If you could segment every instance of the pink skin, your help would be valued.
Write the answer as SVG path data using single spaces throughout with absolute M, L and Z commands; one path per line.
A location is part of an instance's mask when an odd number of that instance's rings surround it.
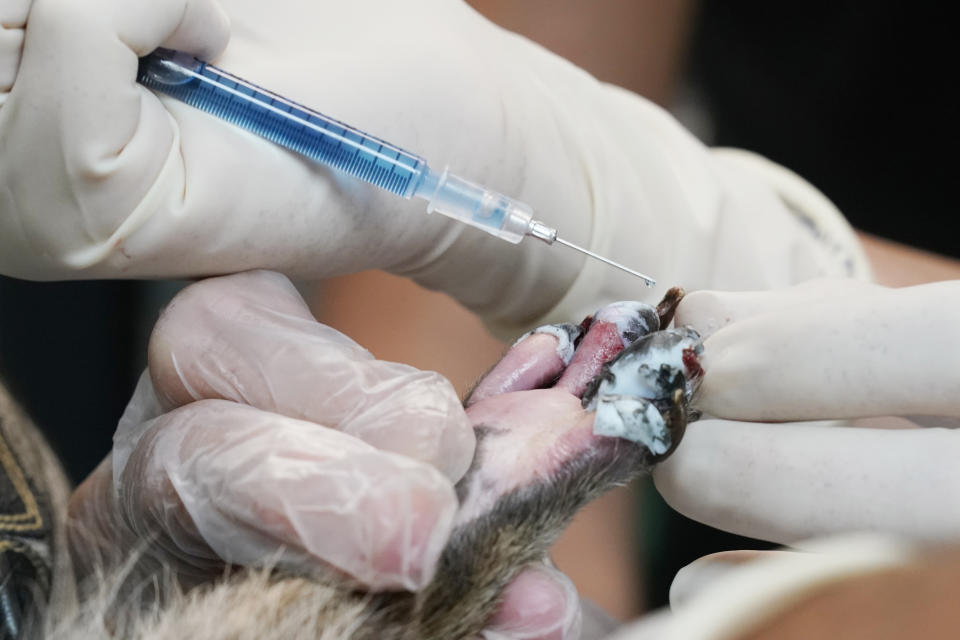
M 578 397 L 582 395 L 587 384 L 600 370 L 600 366 L 611 359 L 626 347 L 629 342 L 625 335 L 635 335 L 642 328 L 644 332 L 656 330 L 656 318 L 652 309 L 640 303 L 622 300 L 599 310 L 595 316 L 586 319 L 580 328 L 589 330 L 575 350 L 572 341 L 578 330 L 566 325 L 541 327 L 518 341 L 480 382 L 471 394 L 465 405 L 470 406 L 485 399 L 504 393 L 542 388 L 555 381 L 555 385 Z
M 629 301 L 619 301 L 599 309 L 589 324 L 589 329 L 556 386 L 578 397 L 582 396 L 587 384 L 599 371 L 601 366 L 622 351 L 632 341 L 626 337 L 631 334 L 635 340 L 639 332 L 646 333 L 658 329 L 656 313 L 645 304 Z
M 515 345 L 479 385 L 468 401 L 467 415 L 473 425 L 485 427 L 485 432 L 478 445 L 478 466 L 467 480 L 456 524 L 468 522 L 488 511 L 500 497 L 515 489 L 538 482 L 550 480 L 564 465 L 585 452 L 601 448 L 613 456 L 620 447 L 634 445 L 593 434 L 594 413 L 583 410 L 580 399 L 586 383 L 600 371 L 601 366 L 624 348 L 624 339 L 616 322 L 605 321 L 601 312 L 584 337 L 566 370 L 557 354 L 557 337 L 545 334 L 534 334 Z M 498 629 L 524 629 L 523 638 L 541 640 L 565 638 L 577 616 L 571 616 L 574 594 L 540 570 L 526 569 L 504 593 L 504 602 L 492 624 Z M 555 378 L 557 383 L 551 388 L 539 388 Z M 510 368 L 515 368 L 516 375 L 509 375 Z
M 474 389 L 467 402 L 468 406 L 494 396 L 514 391 L 540 388 L 554 380 L 564 370 L 564 362 L 559 353 L 559 340 L 556 336 L 545 333 L 534 333 L 515 344 Z
M 491 507 L 501 495 L 538 480 L 549 480 L 563 464 L 588 448 L 610 439 L 597 437 L 592 434 L 594 414 L 586 412 L 581 406 L 579 398 L 562 389 L 555 388 L 506 393 L 477 403 L 466 410 L 473 423 L 491 429 L 484 438 L 481 463 L 469 485 L 469 489 L 461 503 L 455 523 L 459 524 L 472 520 Z
M 625 348 L 620 329 L 615 323 L 598 319 L 591 326 L 589 331 L 583 340 L 579 348 L 558 382 L 556 386 L 578 397 L 582 395 L 588 382 L 599 372 L 601 366 L 615 356 Z

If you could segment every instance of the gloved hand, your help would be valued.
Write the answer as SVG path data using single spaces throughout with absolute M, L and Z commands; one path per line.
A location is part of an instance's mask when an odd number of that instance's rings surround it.
M 316 322 L 290 282 L 279 274 L 261 271 L 202 281 L 181 292 L 160 318 L 150 340 L 149 365 L 115 433 L 113 452 L 77 490 L 70 502 L 72 554 L 83 575 L 96 570 L 98 564 L 128 561 L 131 553 L 141 553 L 135 576 L 167 567 L 187 586 L 221 576 L 225 562 L 256 566 L 271 562 L 313 573 L 333 572 L 373 589 L 420 589 L 432 578 L 437 560 L 451 532 L 458 504 L 453 485 L 471 465 L 475 443 L 472 427 L 451 385 L 437 374 L 378 360 L 343 335 Z M 569 581 L 556 570 L 530 568 L 508 588 L 502 611 L 492 623 L 510 628 L 556 627 L 555 618 L 567 614 L 556 602 L 575 603 Z
M 316 278 L 368 268 L 385 268 L 451 294 L 504 334 L 534 323 L 580 317 L 608 300 L 661 297 L 666 287 L 766 288 L 817 275 L 863 271 L 864 264 L 850 230 L 830 204 L 796 177 L 744 153 L 709 152 L 660 109 L 623 90 L 603 84 L 558 57 L 484 20 L 461 1 L 429 0 L 412 4 L 376 0 L 262 3 L 252 0 L 101 0 L 81 3 L 58 0 L 8 0 L 0 11 L 4 29 L 0 49 L 0 273 L 32 279 L 209 275 L 266 266 L 297 277 Z M 649 292 L 640 281 L 566 250 L 528 240 L 518 248 L 437 216 L 424 216 L 424 207 L 332 173 L 172 99 L 158 97 L 134 83 L 137 59 L 162 44 L 213 60 L 227 70 L 425 156 L 431 163 L 525 201 L 568 239 L 656 276 L 663 285 Z
M 865 419 L 855 426 L 795 422 L 911 415 L 915 423 L 929 427 L 956 426 L 960 411 L 960 280 L 893 289 L 858 282 L 824 280 L 770 293 L 691 292 L 678 306 L 677 324 L 690 324 L 705 335 L 703 365 L 706 372 L 695 405 L 713 418 L 690 424 L 682 444 L 671 458 L 654 470 L 655 484 L 670 505 L 691 518 L 737 534 L 786 543 L 818 535 L 859 530 L 878 530 L 919 540 L 954 541 L 960 537 L 960 518 L 954 508 L 960 483 L 960 433 L 948 428 L 878 429 Z
M 917 564 L 921 556 L 920 550 L 891 537 L 861 534 L 805 541 L 801 551 L 736 551 L 716 553 L 699 559 L 681 569 L 671 585 L 669 611 L 663 610 L 620 629 L 606 640 L 727 640 L 762 637 L 783 637 L 768 629 L 810 599 L 836 596 L 836 590 L 859 580 Z M 823 624 L 822 633 L 844 626 L 828 616 Z M 872 593 L 891 593 L 873 585 Z M 916 588 L 916 577 L 903 588 Z M 876 598 L 860 597 L 861 602 L 875 602 Z M 799 635 L 797 631 L 789 637 L 809 637 Z

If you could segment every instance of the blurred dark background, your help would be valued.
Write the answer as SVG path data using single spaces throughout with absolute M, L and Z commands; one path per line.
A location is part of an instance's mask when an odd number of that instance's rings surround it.
M 801 3 L 604 0 L 589 3 L 572 0 L 476 0 L 471 3 L 493 19 L 576 61 L 600 78 L 634 90 L 671 109 L 709 144 L 750 148 L 798 172 L 826 193 L 859 229 L 950 256 L 960 257 L 952 232 L 955 161 L 948 160 L 957 137 L 956 102 L 948 96 L 955 83 L 953 22 L 946 18 L 948 3 L 823 1 Z M 94 282 L 90 283 L 29 283 L 0 277 L 0 375 L 49 437 L 75 483 L 83 478 L 109 450 L 112 431 L 143 367 L 147 335 L 161 307 L 183 283 Z M 628 605 L 603 603 L 623 617 L 665 602 L 669 581 L 680 566 L 709 551 L 762 546 L 691 522 L 669 511 L 649 485 L 640 489 L 640 586 Z M 349 303 L 334 283 L 317 295 L 317 307 L 335 308 L 339 300 Z M 400 356 L 394 358 L 446 372 L 444 365 Z M 496 356 L 492 346 L 477 361 Z
M 822 190 L 858 229 L 953 257 L 960 257 L 957 242 L 948 232 L 957 206 L 951 199 L 957 163 L 949 158 L 958 139 L 957 100 L 948 96 L 957 87 L 955 23 L 947 17 L 947 4 L 934 2 L 857 2 L 849 0 L 792 3 L 744 1 L 701 3 L 689 51 L 687 79 L 712 123 L 711 144 L 752 149 L 796 171 Z
M 63 462 L 69 476 L 75 484 L 83 479 L 110 450 L 112 433 L 146 363 L 146 346 L 150 331 L 162 308 L 185 282 L 94 281 L 90 282 L 28 282 L 0 276 L 0 377 L 46 435 Z

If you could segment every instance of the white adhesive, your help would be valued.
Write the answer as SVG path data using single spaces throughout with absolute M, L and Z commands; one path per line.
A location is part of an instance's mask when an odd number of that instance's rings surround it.
M 660 380 L 660 365 L 655 363 L 656 370 L 645 364 L 641 365 L 636 371 L 628 375 L 622 373 L 616 376 L 613 381 L 604 381 L 597 392 L 606 395 L 617 395 L 630 396 L 647 399 L 654 399 L 663 396 Z M 680 370 L 675 367 L 671 366 L 671 370 Z
M 638 335 L 644 335 L 659 329 L 659 322 L 652 319 L 658 319 L 656 308 L 651 305 L 637 301 L 618 301 L 605 306 L 595 314 L 594 322 L 608 322 L 616 325 L 625 347 L 629 345 L 631 341 L 628 337 L 632 333 L 634 338 Z
M 522 335 L 519 339 L 515 341 L 511 348 L 516 346 L 532 335 L 537 334 L 544 334 L 551 335 L 557 338 L 556 353 L 566 367 L 572 359 L 575 352 L 575 346 L 569 331 L 562 325 L 544 325 Z
M 643 445 L 656 455 L 662 455 L 670 449 L 672 436 L 663 417 L 654 405 L 643 398 L 615 395 L 600 395 L 598 401 L 593 431 L 594 435 L 623 438 Z
M 683 336 L 673 342 L 662 340 L 651 340 L 642 351 L 635 353 L 626 353 L 611 365 L 612 379 L 604 380 L 597 392 L 604 394 L 641 396 L 650 399 L 663 397 L 671 390 L 662 387 L 663 381 L 658 379 L 660 370 L 665 366 L 671 370 L 686 374 L 686 366 L 683 359 L 685 350 L 692 350 L 699 355 L 702 351 L 699 334 L 686 327 L 661 333 Z M 692 393 L 692 381 L 685 376 L 687 397 Z
M 672 436 L 663 416 L 653 403 L 657 402 L 661 406 L 668 406 L 681 376 L 687 402 L 692 395 L 695 385 L 699 382 L 697 372 L 691 372 L 692 377 L 688 377 L 684 360 L 684 351 L 691 350 L 698 354 L 702 352 L 699 335 L 691 329 L 685 327 L 656 333 L 640 339 L 607 365 L 594 395 L 585 406 L 588 411 L 596 409 L 594 435 L 619 437 L 643 444 L 655 454 L 665 453 L 670 448 Z

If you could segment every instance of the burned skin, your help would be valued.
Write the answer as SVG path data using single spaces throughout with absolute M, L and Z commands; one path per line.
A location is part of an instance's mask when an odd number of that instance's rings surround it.
M 667 457 L 679 443 L 685 429 L 688 410 L 687 379 L 681 373 L 665 384 L 668 397 L 660 404 L 674 437 L 668 453 L 656 456 L 644 445 L 623 439 L 591 436 L 584 447 L 554 467 L 546 480 L 540 475 L 500 496 L 492 508 L 456 527 L 441 557 L 436 576 L 424 591 L 417 594 L 381 595 L 373 605 L 381 611 L 370 635 L 359 638 L 435 639 L 468 637 L 479 632 L 497 607 L 504 589 L 525 565 L 540 560 L 580 508 L 603 493 L 649 471 L 656 462 Z M 657 329 L 669 323 L 684 292 L 672 288 L 656 310 L 639 308 L 627 322 L 618 323 L 626 343 L 602 369 L 608 374 L 618 359 L 630 355 L 638 341 L 660 338 Z M 488 457 L 497 455 L 497 439 L 503 435 L 498 428 L 480 422 L 475 427 L 479 442 L 472 467 L 456 487 L 465 509 L 469 509 L 470 486 L 482 481 Z M 579 348 L 555 387 L 579 387 L 578 382 L 564 384 L 567 377 L 579 378 L 579 372 L 571 373 L 579 356 L 593 357 L 588 351 L 602 351 L 609 358 L 609 327 L 595 321 L 602 312 L 584 322 Z M 694 359 L 686 369 L 698 377 L 702 373 L 692 348 L 683 361 Z M 532 395 L 528 400 L 543 403 L 548 390 L 520 392 Z

